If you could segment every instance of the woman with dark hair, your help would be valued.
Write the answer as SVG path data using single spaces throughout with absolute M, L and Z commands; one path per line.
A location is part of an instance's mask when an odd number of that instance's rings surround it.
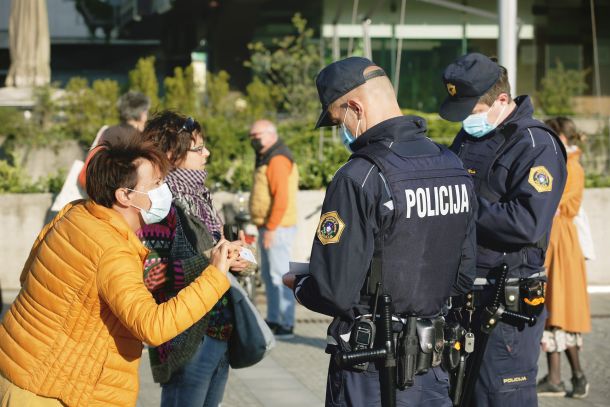
M 238 255 L 239 248 L 223 240 L 213 249 L 209 264 L 201 265 L 200 276 L 182 290 L 181 295 L 161 304 L 156 303 L 142 280 L 142 263 L 149 252 L 134 233 L 145 225 L 151 225 L 164 219 L 170 210 L 171 194 L 163 180 L 168 168 L 166 157 L 151 144 L 132 140 L 122 144 L 104 145 L 93 157 L 87 170 L 87 190 L 90 200 L 70 203 L 41 231 L 24 266 L 20 279 L 22 288 L 0 325 L 0 406 L 77 406 L 100 405 L 123 407 L 136 405 L 138 389 L 138 368 L 144 342 L 156 347 L 184 331 L 203 317 L 231 286 L 226 274 Z
M 542 340 L 542 350 L 547 353 L 548 375 L 541 380 L 537 387 L 538 396 L 566 396 L 566 388 L 561 379 L 560 358 L 561 352 L 565 352 L 572 370 L 572 397 L 583 398 L 587 396 L 589 385 L 580 365 L 579 351 L 582 346 L 582 334 L 591 331 L 590 312 L 586 278 L 585 261 L 573 220 L 578 213 L 582 202 L 585 180 L 584 171 L 579 161 L 582 152 L 577 146 L 582 140 L 582 136 L 577 130 L 572 120 L 564 117 L 559 117 L 546 121 L 547 125 L 557 133 L 564 144 L 568 154 L 567 165 L 567 182 L 557 211 L 553 221 L 545 264 L 548 274 L 546 304 L 549 314 Z
M 143 135 L 144 139 L 155 143 L 168 158 L 172 166 L 165 180 L 173 196 L 173 209 L 163 223 L 141 230 L 139 235 L 142 241 L 151 251 L 145 263 L 144 281 L 158 302 L 166 301 L 174 296 L 201 273 L 201 266 L 208 262 L 206 254 L 222 237 L 222 224 L 212 203 L 210 192 L 205 185 L 207 174 L 205 166 L 210 153 L 206 148 L 204 136 L 200 124 L 190 117 L 186 117 L 170 111 L 164 111 L 153 117 L 146 125 Z M 226 293 L 214 307 L 210 314 L 181 335 L 150 350 L 151 367 L 154 380 L 162 385 L 161 406 L 215 406 L 221 402 L 228 377 L 228 343 L 233 327 L 233 317 L 229 297 Z M 233 271 L 243 270 L 248 263 L 240 259 L 233 267 Z M 189 258 L 198 258 L 197 264 L 184 260 Z

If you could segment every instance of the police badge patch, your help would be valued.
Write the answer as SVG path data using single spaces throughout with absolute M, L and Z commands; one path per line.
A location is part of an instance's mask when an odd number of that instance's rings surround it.
M 531 168 L 529 173 L 528 182 L 539 192 L 548 192 L 552 190 L 552 186 L 553 178 L 547 169 L 543 166 L 537 166 Z
M 452 96 L 455 96 L 457 92 L 456 86 L 455 85 L 451 83 L 447 83 L 446 85 L 448 93 Z
M 322 215 L 317 229 L 317 237 L 323 245 L 340 242 L 339 241 L 345 227 L 345 223 L 341 219 L 336 211 L 332 211 L 326 213 Z

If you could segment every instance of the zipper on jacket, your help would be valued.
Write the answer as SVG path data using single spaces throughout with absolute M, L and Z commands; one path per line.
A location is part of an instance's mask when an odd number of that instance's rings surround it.
M 461 142 L 460 147 L 458 151 L 458 155 L 461 159 L 462 157 L 462 152 L 463 148 L 465 145 L 465 143 L 463 142 Z

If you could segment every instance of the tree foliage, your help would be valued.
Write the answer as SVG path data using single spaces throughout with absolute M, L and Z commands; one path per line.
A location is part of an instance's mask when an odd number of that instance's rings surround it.
M 275 104 L 276 111 L 285 112 L 292 116 L 299 116 L 310 120 L 315 116 L 315 112 L 319 105 L 314 79 L 321 66 L 318 46 L 313 39 L 313 30 L 307 27 L 307 21 L 298 14 L 291 19 L 297 33 L 273 40 L 272 50 L 260 42 L 249 44 L 251 58 L 244 64 L 251 69 L 254 78 L 266 85 L 271 99 Z
M 154 112 L 160 105 L 158 96 L 159 90 L 155 67 L 155 56 L 150 56 L 145 58 L 140 58 L 137 62 L 135 68 L 129 72 L 129 89 L 142 92 L 150 98 L 151 102 L 151 107 Z
M 194 117 L 202 124 L 206 141 L 211 153 L 207 166 L 210 183 L 229 191 L 248 190 L 251 186 L 255 159 L 248 135 L 249 128 L 255 120 L 266 118 L 275 122 L 280 136 L 291 150 L 299 167 L 301 189 L 318 189 L 327 186 L 337 169 L 348 159 L 349 154 L 338 140 L 330 137 L 330 130 L 322 130 L 325 139 L 320 143 L 321 131 L 313 129 L 320 107 L 315 85 L 315 76 L 321 67 L 316 41 L 306 21 L 297 14 L 293 17 L 294 33 L 275 39 L 268 46 L 261 43 L 249 44 L 250 58 L 245 64 L 251 69 L 252 79 L 243 93 L 230 88 L 230 75 L 223 71 L 207 74 L 205 95 L 198 94 L 194 85 L 192 66 L 174 69 L 173 76 L 163 79 L 164 97 L 160 100 L 154 57 L 141 58 L 129 75 L 129 89 L 142 91 L 151 98 L 153 112 L 161 108 L 168 108 Z M 63 90 L 54 85 L 36 89 L 36 106 L 27 120 L 18 109 L 0 108 L 0 141 L 4 140 L 0 149 L 4 153 L 0 162 L 0 192 L 36 192 L 57 190 L 65 174 L 59 173 L 32 183 L 10 154 L 10 146 L 23 143 L 48 146 L 66 138 L 79 140 L 86 149 L 102 125 L 116 123 L 118 119 L 116 102 L 120 93 L 118 83 L 111 80 L 96 80 L 90 86 L 86 79 L 77 77 L 70 80 Z M 567 70 L 559 63 L 543 80 L 538 99 L 546 114 L 568 114 L 572 96 L 579 94 L 586 88 L 584 81 L 587 71 Z M 429 114 L 407 109 L 403 113 L 421 116 L 427 121 L 428 135 L 432 140 L 445 145 L 450 145 L 461 124 L 444 121 L 436 114 Z M 608 186 L 608 177 L 590 172 L 587 186 Z M 607 147 L 594 145 L 595 149 L 607 151 Z
M 548 115 L 570 115 L 574 113 L 572 107 L 572 98 L 583 93 L 588 87 L 585 80 L 590 70 L 579 70 L 565 69 L 561 62 L 557 60 L 557 67 L 548 71 L 541 81 L 541 87 L 537 98 L 541 108 Z
M 197 109 L 197 93 L 195 87 L 193 76 L 193 68 L 190 64 L 187 68 L 176 67 L 174 70 L 174 76 L 165 78 L 163 82 L 165 91 L 164 105 L 166 109 L 174 110 L 190 116 L 196 115 Z
M 93 140 L 99 129 L 104 125 L 118 123 L 118 113 L 116 107 L 116 102 L 119 96 L 119 86 L 116 81 L 107 79 L 95 80 L 90 87 L 86 78 L 74 77 L 66 84 L 65 91 L 62 101 L 62 110 L 65 116 L 65 121 L 61 129 L 69 138 L 78 140 L 84 145 L 89 145 Z

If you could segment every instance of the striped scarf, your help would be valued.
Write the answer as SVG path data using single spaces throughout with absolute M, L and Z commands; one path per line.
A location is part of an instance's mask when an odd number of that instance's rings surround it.
M 198 170 L 178 168 L 169 172 L 166 177 L 166 181 L 173 195 L 174 199 L 182 203 L 188 214 L 195 217 L 205 224 L 214 239 L 215 243 L 219 241 L 222 236 L 222 224 L 212 202 L 210 190 L 205 186 L 207 175 L 207 171 L 203 170 Z

